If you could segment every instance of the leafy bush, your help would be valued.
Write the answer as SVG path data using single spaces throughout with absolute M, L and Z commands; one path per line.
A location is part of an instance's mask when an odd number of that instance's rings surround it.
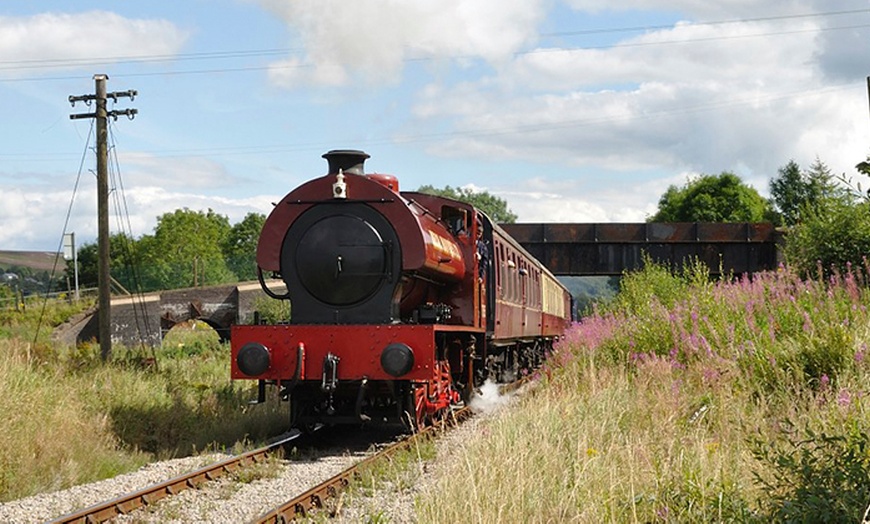
M 832 432 L 817 432 L 808 426 L 799 431 L 789 422 L 781 440 L 774 444 L 763 438 L 752 439 L 751 444 L 755 456 L 767 468 L 762 472 L 756 472 L 756 477 L 769 495 L 761 501 L 771 522 L 862 522 L 862 518 L 870 497 L 870 443 L 866 432 L 853 428 L 843 433 L 837 433 L 837 428 L 832 428 Z
M 254 309 L 259 314 L 260 322 L 267 324 L 279 324 L 289 322 L 291 315 L 291 302 L 288 300 L 279 300 L 263 296 L 258 296 L 254 301 Z
M 865 266 L 865 258 L 870 251 L 870 203 L 866 202 L 855 204 L 839 199 L 827 199 L 818 208 L 806 211 L 804 221 L 794 227 L 788 234 L 784 248 L 784 252 L 787 262 L 804 276 L 813 276 L 820 272 L 827 277 L 835 272 L 846 273 L 852 268 Z
M 688 264 L 686 272 L 682 274 L 676 274 L 667 266 L 655 263 L 645 252 L 642 257 L 643 270 L 624 273 L 620 282 L 619 293 L 609 305 L 603 308 L 608 311 L 618 311 L 631 314 L 638 314 L 649 310 L 654 301 L 666 307 L 670 307 L 684 296 L 689 282 L 695 278 L 694 269 L 696 265 L 692 263 Z

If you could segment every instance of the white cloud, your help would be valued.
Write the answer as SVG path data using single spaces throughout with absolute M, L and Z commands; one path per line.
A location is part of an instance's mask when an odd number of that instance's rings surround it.
M 90 68 L 97 64 L 108 64 L 119 61 L 119 57 L 135 57 L 171 55 L 177 53 L 188 37 L 187 33 L 168 21 L 156 19 L 130 19 L 108 11 L 91 11 L 76 13 L 45 13 L 27 17 L 0 17 L 0 61 L 10 62 L 3 72 L 7 75 L 32 74 L 41 67 L 50 66 L 53 72 L 62 67 L 82 67 L 83 61 Z
M 717 173 L 730 169 L 765 191 L 766 180 L 791 158 L 807 166 L 817 155 L 837 172 L 852 171 L 852 166 L 866 155 L 866 88 L 863 81 L 846 84 L 830 84 L 828 70 L 843 71 L 839 61 L 830 55 L 829 38 L 820 38 L 827 19 L 799 18 L 787 21 L 704 25 L 680 24 L 627 39 L 608 49 L 538 48 L 501 67 L 489 77 L 455 86 L 434 83 L 421 92 L 414 114 L 418 118 L 408 129 L 452 126 L 453 136 L 428 147 L 433 154 L 470 158 L 505 157 L 524 161 L 627 171 L 648 169 Z M 850 63 L 870 59 L 870 47 L 856 46 L 841 62 Z M 697 2 L 673 2 L 674 7 L 700 8 Z M 596 2 L 573 2 L 590 10 Z M 651 2 L 636 2 L 632 5 L 654 7 Z M 810 7 L 796 8 L 798 13 L 811 12 Z M 864 40 L 870 36 L 870 29 L 864 29 Z M 749 2 L 735 3 L 742 10 Z M 824 57 L 834 62 L 827 64 L 819 61 Z
M 811 78 L 813 54 L 816 47 L 812 32 L 820 26 L 810 22 L 789 23 L 790 30 L 810 32 L 776 35 L 782 28 L 782 24 L 766 23 L 729 24 L 720 26 L 679 24 L 670 29 L 651 31 L 640 36 L 628 38 L 609 48 L 540 48 L 524 54 L 503 74 L 516 85 L 535 90 L 566 90 L 657 82 L 672 84 L 715 87 L 726 82 L 733 88 L 772 88 L 793 85 Z M 766 68 L 759 68 L 759 64 L 767 64 Z
M 0 185 L 0 248 L 4 250 L 43 250 L 59 245 L 67 218 L 67 211 L 71 210 L 66 232 L 75 232 L 78 244 L 94 242 L 97 235 L 96 198 L 95 183 L 91 181 L 81 184 L 74 200 L 71 189 L 47 190 L 33 186 L 24 188 L 7 185 Z M 217 213 L 228 217 L 231 224 L 239 222 L 250 212 L 268 214 L 272 209 L 271 203 L 275 196 L 257 196 L 246 198 L 232 198 L 220 196 L 211 196 L 178 190 L 170 190 L 153 185 L 139 185 L 128 187 L 124 192 L 122 201 L 110 195 L 110 227 L 113 232 L 125 231 L 137 238 L 145 234 L 153 234 L 159 215 L 186 208 L 196 211 L 213 210 Z
M 483 0 L 472 2 L 453 0 L 434 2 L 423 0 L 366 0 L 351 2 L 336 0 L 258 0 L 259 4 L 278 15 L 298 36 L 298 40 L 304 47 L 304 53 L 274 64 L 269 76 L 274 83 L 287 87 L 306 85 L 339 86 L 357 78 L 374 85 L 394 82 L 400 77 L 407 60 L 447 58 L 451 59 L 470 58 L 496 62 L 508 60 L 512 54 L 535 37 L 536 26 L 543 19 L 545 3 L 541 0 Z
M 672 184 L 681 185 L 685 183 L 688 175 L 684 174 L 637 183 L 620 180 L 618 175 L 610 174 L 607 183 L 593 184 L 540 177 L 527 180 L 510 189 L 493 188 L 492 193 L 506 200 L 510 209 L 517 214 L 519 222 L 554 222 L 577 223 L 626 222 L 642 222 L 656 211 L 659 196 Z

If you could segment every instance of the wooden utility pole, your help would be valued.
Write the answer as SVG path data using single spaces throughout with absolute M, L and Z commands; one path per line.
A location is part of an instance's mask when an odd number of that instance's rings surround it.
M 96 118 L 98 215 L 98 319 L 99 323 L 98 332 L 102 360 L 108 360 L 111 356 L 110 270 L 108 160 L 108 135 L 107 120 L 110 116 L 116 119 L 120 115 L 125 115 L 132 119 L 137 113 L 137 109 L 107 110 L 107 101 L 110 97 L 116 102 L 119 97 L 128 97 L 132 101 L 137 94 L 135 90 L 107 93 L 106 88 L 107 74 L 98 74 L 93 76 L 95 81 L 95 95 L 70 96 L 69 101 L 74 106 L 76 102 L 83 101 L 88 105 L 95 100 L 96 109 L 95 113 L 71 114 L 70 119 Z

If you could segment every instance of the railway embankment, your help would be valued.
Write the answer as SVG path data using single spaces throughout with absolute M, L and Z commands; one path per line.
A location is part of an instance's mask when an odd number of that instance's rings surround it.
M 711 282 L 700 268 L 676 277 L 654 266 L 624 279 L 620 295 L 572 327 L 538 377 L 538 387 L 461 436 L 439 444 L 438 458 L 410 465 L 416 475 L 382 483 L 383 489 L 404 494 L 399 508 L 378 512 L 376 491 L 342 500 L 346 513 L 421 522 L 474 521 L 650 521 L 720 521 L 763 522 L 828 515 L 839 521 L 861 521 L 870 502 L 868 442 L 868 404 L 870 320 L 867 274 L 856 269 L 824 280 L 803 280 L 786 269 L 739 280 Z M 166 448 L 147 453 L 119 437 L 118 410 L 101 411 L 96 401 L 114 389 L 123 390 L 130 405 L 152 396 L 156 405 L 172 406 L 174 387 L 200 385 L 201 398 L 185 396 L 177 413 L 216 410 L 217 396 L 231 394 L 164 356 L 157 360 L 162 372 L 174 377 L 157 396 L 144 385 L 150 372 L 129 365 L 100 370 L 86 356 L 66 355 L 60 372 L 42 346 L 19 341 L 3 347 L 1 409 L 9 415 L 3 446 L 5 500 L 19 497 L 8 488 L 50 491 L 73 482 L 71 472 L 85 469 L 85 456 L 107 477 L 171 451 Z M 172 350 L 202 368 L 226 366 L 207 351 L 177 345 Z M 170 414 L 169 407 L 147 411 L 140 406 L 127 421 L 130 426 L 148 414 Z M 50 443 L 56 440 L 72 451 L 84 439 L 97 445 L 66 456 Z M 160 417 L 151 418 L 152 434 L 183 425 L 159 424 Z M 30 461 L 38 456 L 53 464 L 43 472 Z M 24 467 L 39 481 L 10 476 Z M 42 411 L 46 405 L 58 406 L 58 413 Z

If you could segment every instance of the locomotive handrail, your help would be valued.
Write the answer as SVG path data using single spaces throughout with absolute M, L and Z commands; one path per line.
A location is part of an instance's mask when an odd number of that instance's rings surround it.
M 267 285 L 264 280 L 262 270 L 258 265 L 257 272 L 258 280 L 260 284 L 262 289 L 266 294 L 272 298 L 280 300 L 286 300 L 290 299 L 290 294 L 289 289 L 285 294 L 281 295 L 273 292 Z

